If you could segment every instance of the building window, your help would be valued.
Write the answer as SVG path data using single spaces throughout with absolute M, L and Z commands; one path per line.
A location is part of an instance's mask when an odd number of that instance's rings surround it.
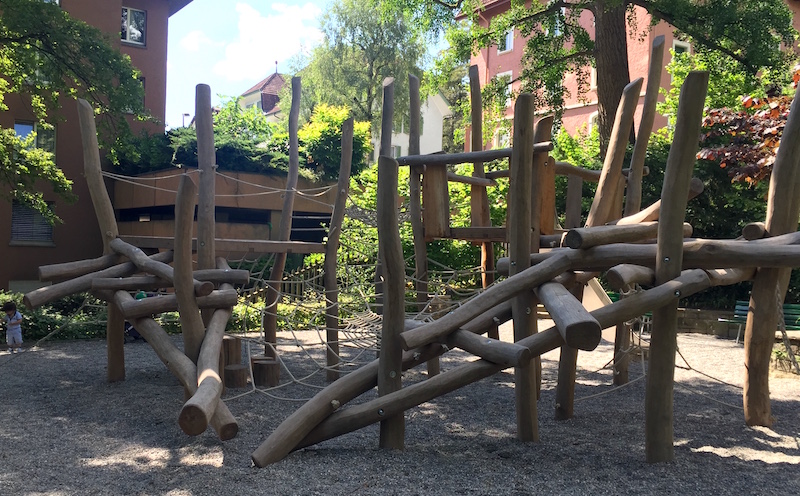
M 597 88 L 597 71 L 595 67 L 591 67 L 590 78 L 590 89 L 592 90 L 596 90 Z
M 691 53 L 691 46 L 688 42 L 677 40 L 673 40 L 673 51 L 674 55 L 678 55 L 682 53 Z
M 496 131 L 494 138 L 493 148 L 498 149 L 507 148 L 511 146 L 510 134 L 508 129 L 501 127 Z
M 36 134 L 34 145 L 36 148 L 41 149 L 55 155 L 56 147 L 56 142 L 55 129 L 53 128 L 48 129 L 33 122 L 15 121 L 14 126 L 15 134 L 23 139 L 27 138 L 32 132 Z
M 498 54 L 508 52 L 513 49 L 514 33 L 514 28 L 510 28 L 498 42 Z
M 402 149 L 400 145 L 392 145 L 392 158 L 398 158 L 402 156 Z
M 596 110 L 595 112 L 591 113 L 588 120 L 588 132 L 591 136 L 592 131 L 596 128 L 598 128 L 599 122 L 599 114 Z
M 15 200 L 12 203 L 11 236 L 11 245 L 26 245 L 30 244 L 43 245 L 53 245 L 53 226 L 37 211 Z
M 506 84 L 505 95 L 506 93 L 506 107 L 510 107 L 512 105 L 513 85 L 513 71 L 506 71 L 495 75 L 495 78 L 499 80 L 505 80 Z
M 121 20 L 121 40 L 132 44 L 145 45 L 146 39 L 146 12 L 141 10 L 134 9 L 126 7 L 122 7 Z

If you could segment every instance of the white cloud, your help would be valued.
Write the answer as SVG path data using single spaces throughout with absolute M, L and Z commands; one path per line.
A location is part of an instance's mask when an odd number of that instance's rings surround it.
M 222 43 L 212 41 L 202 30 L 192 30 L 183 37 L 179 42 L 181 47 L 188 52 L 198 52 L 205 46 L 221 46 Z
M 236 3 L 236 11 L 239 15 L 238 28 L 238 36 L 236 40 L 225 45 L 225 58 L 214 65 L 213 71 L 230 81 L 250 81 L 254 83 L 274 71 L 275 61 L 283 62 L 298 52 L 304 47 L 315 43 L 322 39 L 322 34 L 317 27 L 317 19 L 322 12 L 318 7 L 310 3 L 303 5 L 289 5 L 275 2 L 271 6 L 273 14 L 264 16 L 253 7 L 245 3 Z

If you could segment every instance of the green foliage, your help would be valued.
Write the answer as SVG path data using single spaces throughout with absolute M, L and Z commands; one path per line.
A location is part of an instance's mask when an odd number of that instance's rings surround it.
M 298 136 L 300 152 L 305 158 L 305 166 L 315 171 L 317 175 L 326 180 L 337 179 L 339 173 L 341 158 L 341 149 L 342 125 L 350 116 L 350 109 L 345 106 L 333 106 L 322 103 L 316 106 L 309 121 L 298 130 Z M 370 136 L 370 126 L 369 122 L 356 121 L 354 125 L 353 148 L 351 171 L 351 176 L 357 175 L 364 169 L 366 158 L 371 149 Z
M 128 57 L 121 54 L 106 35 L 82 21 L 73 18 L 56 4 L 39 0 L 0 0 L 0 75 L 0 110 L 8 110 L 4 100 L 5 95 L 15 93 L 26 95 L 25 101 L 40 127 L 47 127 L 58 120 L 62 102 L 59 97 L 83 98 L 91 103 L 98 114 L 100 131 L 107 145 L 113 146 L 117 143 L 108 137 L 112 130 L 114 135 L 123 135 L 130 130 L 125 116 L 129 114 L 142 119 L 145 115 L 143 104 L 143 90 L 138 71 L 133 67 Z M 35 209 L 52 221 L 57 220 L 43 199 L 41 184 L 36 184 L 36 179 L 42 179 L 60 196 L 70 200 L 71 184 L 55 165 L 52 156 L 32 151 L 28 153 L 21 152 L 30 146 L 15 138 L 13 129 L 3 129 L 0 138 L 0 183 L 13 189 L 12 197 Z
M 106 310 L 104 304 L 89 294 L 78 294 L 69 296 L 32 310 L 25 309 L 22 302 L 23 294 L 0 291 L 0 301 L 14 301 L 23 317 L 22 327 L 23 333 L 23 340 L 29 343 L 34 342 L 46 336 L 56 330 L 60 331 L 50 338 L 56 340 L 75 339 L 86 339 L 104 337 L 105 333 Z
M 416 31 L 411 28 L 405 15 L 398 11 L 382 12 L 379 6 L 371 0 L 339 0 L 330 6 L 321 19 L 321 29 L 324 35 L 322 43 L 313 49 L 308 60 L 297 61 L 298 75 L 303 77 L 304 109 L 301 115 L 308 116 L 314 106 L 320 103 L 350 107 L 355 120 L 370 122 L 374 134 L 380 130 L 380 108 L 382 100 L 382 82 L 387 77 L 395 77 L 395 126 L 399 127 L 408 117 L 408 73 L 420 75 L 421 71 L 417 68 L 423 58 L 426 48 Z M 290 101 L 282 95 L 281 101 Z
M 561 128 L 553 140 L 554 148 L 552 155 L 557 161 L 563 161 L 582 168 L 597 170 L 601 169 L 599 133 L 595 125 L 589 133 L 583 128 L 578 131 L 575 136 L 571 136 L 567 131 Z M 589 181 L 582 181 L 582 197 L 581 218 L 585 219 L 588 215 L 595 193 L 597 184 Z M 558 211 L 563 212 L 566 204 L 567 188 L 567 176 L 556 176 L 556 203 Z M 559 220 L 563 223 L 566 219 L 562 218 Z

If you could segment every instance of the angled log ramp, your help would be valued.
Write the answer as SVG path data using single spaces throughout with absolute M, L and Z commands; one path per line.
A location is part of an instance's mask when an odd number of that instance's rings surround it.
M 38 276 L 40 281 L 52 281 L 76 278 L 85 274 L 102 270 L 125 262 L 125 258 L 117 254 L 109 254 L 97 258 L 42 266 L 38 268 Z
M 120 309 L 122 314 L 126 319 L 143 317 L 156 314 L 175 311 L 179 311 L 178 297 L 174 294 L 166 294 L 155 297 L 127 302 Z M 233 287 L 228 284 L 223 284 L 219 290 L 215 290 L 210 294 L 196 299 L 197 306 L 201 309 L 211 309 L 228 307 L 232 307 L 236 305 L 238 301 L 238 293 Z M 127 290 L 127 288 L 111 288 L 115 290 Z
M 339 410 L 343 403 L 334 388 L 349 380 L 352 374 L 358 374 L 362 384 L 366 384 L 367 367 L 374 378 L 375 372 L 375 362 L 360 369 L 341 379 L 321 392 L 287 418 L 253 454 L 253 461 L 257 466 L 262 467 L 283 459 L 288 452 L 315 444 L 380 421 L 382 416 L 395 415 L 405 410 L 503 370 L 507 366 L 496 364 L 482 359 L 465 364 L 396 392 L 359 405 Z M 705 289 L 712 285 L 712 280 L 704 270 L 695 270 L 686 272 L 668 283 L 591 312 L 601 326 L 607 327 L 632 318 L 653 308 L 677 300 L 676 292 L 686 296 Z M 522 340 L 516 344 L 528 348 L 532 356 L 541 354 L 563 345 L 563 340 L 555 326 Z M 302 431 L 309 432 L 292 448 L 285 450 L 285 445 L 290 443 L 289 434 L 295 437 Z M 312 416 L 325 419 L 316 426 L 309 425 Z M 311 401 L 325 410 L 319 411 L 311 405 Z
M 374 361 L 342 377 L 324 389 L 286 418 L 276 430 L 254 451 L 252 458 L 255 464 L 260 467 L 279 461 L 289 454 L 312 429 L 341 406 L 367 391 L 377 386 L 378 360 Z M 491 309 L 471 321 L 460 330 L 473 333 L 485 333 L 489 329 L 510 319 L 510 303 Z M 447 348 L 438 344 L 432 344 L 414 350 L 403 352 L 402 370 L 407 370 L 447 352 Z
M 99 290 L 106 289 L 115 290 L 119 289 L 136 290 L 154 290 L 172 286 L 172 282 L 154 275 L 145 275 L 122 278 L 97 278 L 92 281 L 92 290 Z M 239 269 L 223 270 L 213 269 L 211 270 L 198 270 L 193 272 L 193 278 L 199 281 L 210 282 L 216 285 L 225 283 L 232 284 L 246 284 L 249 280 L 250 275 L 248 271 Z
M 570 229 L 564 237 L 563 246 L 575 249 L 587 249 L 596 246 L 615 243 L 627 243 L 655 239 L 658 232 L 658 222 L 650 221 L 637 224 L 627 225 L 607 225 L 592 227 Z M 683 223 L 683 238 L 691 236 L 693 230 L 691 224 Z

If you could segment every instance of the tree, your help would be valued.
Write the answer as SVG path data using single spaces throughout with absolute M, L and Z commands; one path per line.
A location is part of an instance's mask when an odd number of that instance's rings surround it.
M 563 108 L 566 89 L 563 84 L 563 74 L 570 72 L 577 75 L 579 92 L 588 89 L 589 69 L 593 64 L 597 72 L 598 111 L 601 143 L 603 151 L 609 138 L 617 106 L 624 87 L 629 81 L 627 32 L 645 31 L 646 26 L 637 26 L 634 8 L 640 7 L 649 13 L 654 23 L 664 20 L 691 39 L 697 50 L 723 53 L 739 65 L 742 73 L 752 76 L 764 67 L 777 68 L 786 64 L 788 55 L 779 51 L 780 44 L 791 47 L 796 33 L 792 27 L 792 15 L 782 0 L 658 0 L 552 0 L 547 2 L 511 0 L 508 12 L 494 18 L 490 27 L 481 27 L 478 21 L 483 9 L 483 0 L 439 0 L 431 3 L 421 0 L 396 0 L 383 3 L 388 10 L 399 9 L 411 13 L 423 28 L 435 31 L 446 29 L 457 32 L 450 38 L 461 61 L 472 51 L 495 44 L 513 27 L 525 38 L 525 55 L 520 76 L 523 91 L 533 93 L 537 100 L 537 106 L 558 112 Z M 594 18 L 594 34 L 593 38 L 578 22 L 585 11 Z M 456 11 L 461 12 L 470 22 L 467 28 L 458 25 L 453 18 Z
M 303 91 L 312 106 L 318 103 L 349 107 L 356 120 L 370 122 L 375 135 L 380 128 L 380 111 L 382 100 L 382 83 L 385 77 L 395 77 L 395 121 L 399 126 L 408 112 L 408 94 L 407 75 L 411 73 L 420 75 L 421 71 L 417 68 L 424 56 L 425 48 L 420 37 L 410 28 L 404 15 L 399 10 L 383 18 L 377 5 L 370 0 L 339 0 L 330 7 L 321 20 L 321 26 L 324 36 L 323 42 L 311 52 L 307 65 L 298 72 L 303 78 Z
M 8 110 L 4 96 L 13 93 L 24 94 L 37 120 L 37 129 L 47 130 L 58 117 L 61 97 L 84 98 L 92 104 L 100 117 L 100 130 L 114 130 L 117 147 L 122 144 L 129 128 L 125 115 L 144 116 L 143 91 L 138 72 L 127 57 L 114 48 L 106 35 L 82 21 L 73 18 L 56 4 L 40 0 L 0 0 L 0 110 Z M 30 135 L 27 140 L 17 136 L 13 129 L 0 129 L 0 186 L 6 198 L 17 200 L 35 209 L 52 221 L 58 220 L 47 206 L 37 180 L 44 180 L 62 197 L 70 199 L 71 183 L 55 164 L 51 154 L 33 149 L 36 137 Z

